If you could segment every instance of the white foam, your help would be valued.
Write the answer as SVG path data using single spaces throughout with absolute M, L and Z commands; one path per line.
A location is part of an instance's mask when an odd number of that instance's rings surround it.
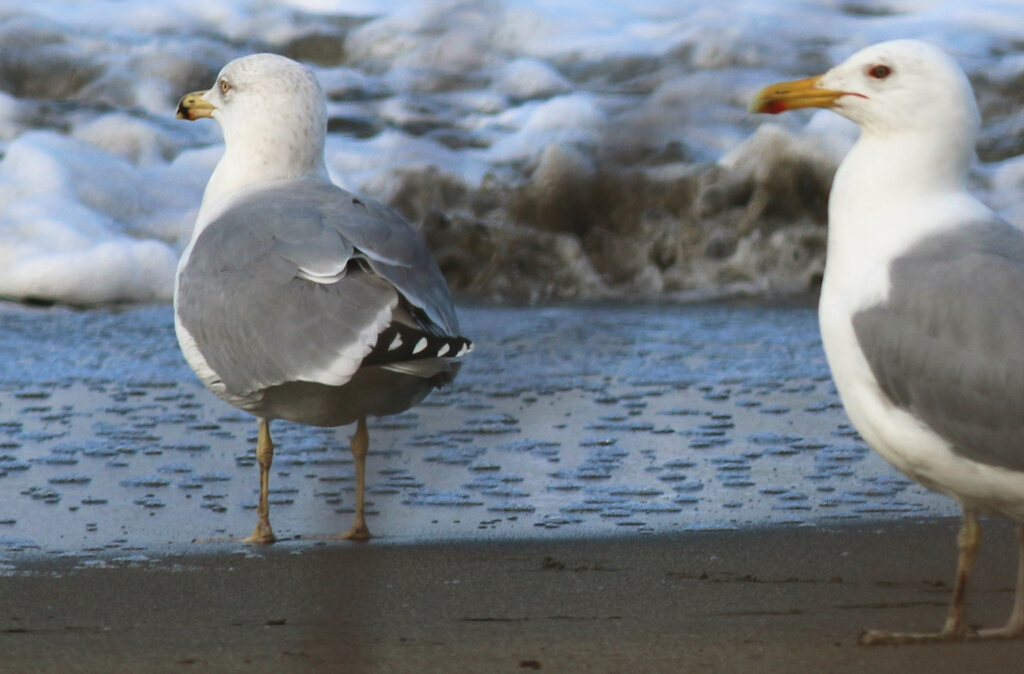
M 176 259 L 191 228 L 192 202 L 202 194 L 202 175 L 161 164 L 160 169 L 140 170 L 128 162 L 84 142 L 51 132 L 35 132 L 24 134 L 10 144 L 0 166 L 0 201 L 5 205 L 0 214 L 0 297 L 27 297 L 79 304 L 170 299 Z
M 326 157 L 332 180 L 343 187 L 387 200 L 398 186 L 394 182 L 395 174 L 404 170 L 435 166 L 444 172 L 457 175 L 469 185 L 479 185 L 487 169 L 487 164 L 481 152 L 458 152 L 430 139 L 410 136 L 397 130 L 387 130 L 368 140 L 355 142 L 347 138 L 328 138 Z
M 179 140 L 170 134 L 163 133 L 154 125 L 142 119 L 121 113 L 113 113 L 95 119 L 73 129 L 70 135 L 91 144 L 104 151 L 140 166 L 151 166 L 165 163 L 181 149 Z
M 285 50 L 304 36 L 339 36 L 340 14 L 366 21 L 344 36 L 345 63 L 315 68 L 332 100 L 329 110 L 340 132 L 329 135 L 327 160 L 333 178 L 343 186 L 386 198 L 400 192 L 402 171 L 431 167 L 474 188 L 489 175 L 509 176 L 510 185 L 560 161 L 577 158 L 582 171 L 610 145 L 678 143 L 692 163 L 758 159 L 735 151 L 767 120 L 747 115 L 744 103 L 759 86 L 775 80 L 814 74 L 866 44 L 894 37 L 920 37 L 950 50 L 977 83 L 992 110 L 1012 108 L 1024 67 L 1017 45 L 1024 43 L 1024 14 L 1012 0 L 979 0 L 969 3 L 899 0 L 883 3 L 891 12 L 867 18 L 847 9 L 856 3 L 693 0 L 562 0 L 286 0 L 274 4 L 256 0 L 121 0 L 1 2 L 0 40 L 11 65 L 0 74 L 0 295 L 81 303 L 168 298 L 174 265 L 166 264 L 186 242 L 206 180 L 221 151 L 217 124 L 174 121 L 175 103 L 188 90 L 206 86 L 224 63 L 258 45 Z M 833 114 L 797 114 L 769 120 L 830 161 L 852 143 L 851 129 Z M 1015 221 L 1024 224 L 1024 172 L 1013 158 L 975 172 L 981 196 Z M 1014 137 L 1023 122 L 1003 112 L 1004 125 L 990 132 Z
M 504 64 L 495 79 L 494 87 L 498 92 L 511 97 L 521 99 L 546 98 L 567 93 L 573 88 L 572 83 L 546 62 L 533 58 L 520 58 Z
M 575 93 L 556 97 L 540 103 L 532 102 L 501 114 L 496 122 L 500 128 L 511 129 L 518 127 L 514 133 L 498 137 L 489 153 L 490 161 L 498 163 L 534 158 L 552 143 L 594 145 L 605 130 L 608 119 L 592 95 L 584 93 Z

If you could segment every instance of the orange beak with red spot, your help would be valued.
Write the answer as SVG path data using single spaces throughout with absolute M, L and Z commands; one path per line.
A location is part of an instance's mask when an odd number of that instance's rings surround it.
M 824 108 L 833 108 L 836 101 L 848 93 L 820 87 L 821 75 L 808 78 L 769 85 L 757 93 L 748 106 L 748 112 L 757 113 L 777 114 L 788 110 L 811 107 Z

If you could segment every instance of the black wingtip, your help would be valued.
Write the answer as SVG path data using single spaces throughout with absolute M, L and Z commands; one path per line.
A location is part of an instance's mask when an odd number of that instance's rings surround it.
M 363 366 L 382 365 L 432 358 L 459 358 L 473 350 L 473 342 L 467 338 L 459 336 L 452 337 L 435 335 L 404 324 L 393 323 L 380 333 L 374 347 L 362 362 Z

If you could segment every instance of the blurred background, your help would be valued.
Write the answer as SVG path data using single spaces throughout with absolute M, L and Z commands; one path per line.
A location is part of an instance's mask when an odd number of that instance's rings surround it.
M 1024 175 L 1024 7 L 1012 0 L 941 1 L 937 0 L 633 0 L 629 2 L 581 0 L 298 0 L 272 3 L 259 0 L 44 0 L 0 3 L 0 297 L 77 305 L 170 300 L 176 261 L 187 242 L 203 190 L 223 148 L 218 125 L 174 120 L 175 105 L 184 92 L 211 87 L 220 68 L 233 58 L 257 51 L 278 52 L 313 66 L 329 98 L 328 166 L 336 183 L 394 206 L 423 232 L 458 297 L 518 303 L 600 299 L 689 300 L 741 295 L 766 298 L 815 292 L 823 270 L 827 195 L 838 160 L 856 137 L 856 129 L 830 112 L 800 112 L 776 118 L 746 114 L 746 101 L 765 83 L 820 73 L 866 44 L 899 37 L 921 38 L 945 48 L 963 65 L 974 85 L 985 120 L 973 180 L 982 199 L 1020 225 Z

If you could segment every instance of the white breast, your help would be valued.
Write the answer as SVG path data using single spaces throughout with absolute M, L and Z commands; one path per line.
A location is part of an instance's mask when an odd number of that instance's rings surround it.
M 928 232 L 911 218 L 934 216 L 932 231 L 941 231 L 948 226 L 942 219 L 949 210 L 938 213 L 927 208 L 899 209 L 896 223 L 879 213 L 868 219 L 847 219 L 859 209 L 847 207 L 830 229 L 828 257 L 819 307 L 819 319 L 823 344 L 833 379 L 850 420 L 869 446 L 911 479 L 980 510 L 997 512 L 1024 520 L 1024 474 L 971 461 L 953 452 L 949 443 L 909 413 L 892 405 L 882 391 L 862 351 L 853 327 L 853 318 L 859 312 L 886 300 L 890 290 L 889 264 L 902 250 L 895 249 L 894 240 L 905 250 Z M 905 227 L 902 237 L 891 233 L 892 228 Z M 956 203 L 948 203 L 946 208 L 956 208 Z

